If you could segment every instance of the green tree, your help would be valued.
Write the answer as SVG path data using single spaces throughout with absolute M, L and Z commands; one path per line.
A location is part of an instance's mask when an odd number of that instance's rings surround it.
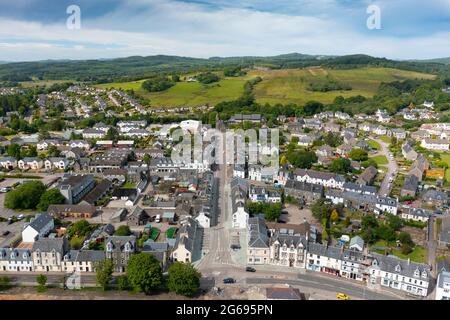
M 123 225 L 121 226 L 119 226 L 115 233 L 116 236 L 127 236 L 131 235 L 131 231 L 129 227 L 130 226 Z
M 101 286 L 103 290 L 107 290 L 107 289 L 109 285 L 112 280 L 113 268 L 113 261 L 109 259 L 105 259 L 96 263 L 94 268 L 96 272 L 96 283 Z
M 398 236 L 398 239 L 402 245 L 405 245 L 414 246 L 414 243 L 412 239 L 410 234 L 406 232 L 400 232 Z
M 45 191 L 45 186 L 42 182 L 38 181 L 32 181 L 24 183 L 14 190 L 7 193 L 5 197 L 5 207 L 11 209 L 35 209 L 39 202 L 42 195 Z
M 92 230 L 92 226 L 89 223 L 89 222 L 83 219 L 76 222 L 69 228 L 68 233 L 69 238 L 76 236 L 83 237 L 87 235 Z
M 410 245 L 405 243 L 406 244 L 402 244 L 401 249 L 401 253 L 405 255 L 406 255 L 410 254 L 413 250 L 413 249 Z
M 311 206 L 311 210 L 314 217 L 321 220 L 324 219 L 328 219 L 329 216 L 332 209 L 332 207 L 329 203 L 325 202 L 325 199 L 319 199 Z
M 65 197 L 61 194 L 59 190 L 55 188 L 54 188 L 44 192 L 41 197 L 40 200 L 39 204 L 37 205 L 37 209 L 40 211 L 47 211 L 49 205 L 56 204 L 63 204 L 65 201 Z
M 4 276 L 0 277 L 0 290 L 4 290 L 8 288 L 9 286 L 10 280 L 8 276 Z
M 303 111 L 307 116 L 311 116 L 315 114 L 319 113 L 323 110 L 323 106 L 324 107 L 322 103 L 315 101 L 310 101 L 306 103 L 303 109 Z
M 116 128 L 112 127 L 107 131 L 107 133 L 105 137 L 106 140 L 111 140 L 116 142 L 117 141 L 119 137 L 119 133 Z
M 128 279 L 131 286 L 137 290 L 149 294 L 161 286 L 163 278 L 161 266 L 158 260 L 152 255 L 143 253 L 132 255 L 128 263 Z
M 52 145 L 48 148 L 48 155 L 51 157 L 58 157 L 60 156 L 60 152 L 56 146 Z
M 14 143 L 13 143 L 8 146 L 6 151 L 8 155 L 8 156 L 16 158 L 17 160 L 21 159 L 21 148 L 18 144 Z
M 355 161 L 364 161 L 368 160 L 368 155 L 367 151 L 359 148 L 354 148 L 356 149 L 352 149 L 349 155 L 350 158 Z
M 200 285 L 201 272 L 199 272 L 190 264 L 179 262 L 175 262 L 168 270 L 168 289 L 173 292 L 183 295 L 187 296 L 191 296 L 198 292 Z
M 372 214 L 366 214 L 362 219 L 361 224 L 363 229 L 372 228 L 377 228 L 378 226 L 378 221 L 376 217 Z
M 343 158 L 340 158 L 333 160 L 330 167 L 331 171 L 338 173 L 344 174 L 351 171 L 351 163 L 349 159 Z
M 46 289 L 47 277 L 45 275 L 41 274 L 36 277 L 36 281 L 38 284 L 38 291 L 40 292 L 44 292 Z

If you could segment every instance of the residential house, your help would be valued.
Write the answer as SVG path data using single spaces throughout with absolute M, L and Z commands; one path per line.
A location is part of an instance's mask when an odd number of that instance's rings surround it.
M 406 159 L 410 161 L 414 161 L 416 160 L 418 156 L 417 152 L 413 149 L 409 142 L 405 141 L 402 145 L 402 154 L 404 157 Z
M 419 156 L 413 163 L 409 172 L 408 171 L 408 175 L 413 175 L 417 177 L 419 181 L 422 181 L 425 171 L 429 169 L 429 163 L 424 157 L 420 156 Z
M 98 250 L 70 250 L 63 256 L 62 267 L 62 271 L 67 272 L 89 272 L 91 273 L 95 272 L 95 265 L 99 262 L 105 260 L 105 252 Z
M 307 248 L 307 236 L 299 234 L 291 234 L 284 232 L 280 230 L 275 233 L 270 239 L 270 259 L 268 263 L 281 266 L 290 267 L 305 268 L 305 264 Z
M 375 167 L 371 166 L 367 168 L 366 168 L 363 173 L 359 176 L 356 182 L 361 185 L 365 185 L 368 186 L 372 185 L 378 172 L 378 171 Z
M 323 186 L 321 185 L 313 184 L 305 182 L 301 182 L 296 180 L 289 179 L 286 183 L 285 188 L 285 195 L 292 197 L 298 201 L 303 204 L 310 204 L 315 202 L 323 196 Z
M 174 262 L 179 261 L 179 262 L 192 263 L 195 259 L 196 254 L 200 249 L 200 244 L 202 231 L 200 229 L 198 224 L 195 220 L 189 217 L 184 221 L 182 222 L 182 226 L 178 229 L 175 245 L 171 254 L 171 257 Z
M 62 264 L 63 258 L 66 253 L 69 249 L 69 243 L 66 237 L 61 238 L 41 238 L 37 240 L 33 243 L 32 252 L 33 264 L 35 272 L 62 272 Z
M 127 218 L 127 225 L 136 227 L 137 226 L 145 225 L 147 223 L 148 219 L 149 218 L 147 214 L 143 209 L 138 206 L 136 206 L 136 207 L 132 212 Z
M 247 237 L 248 235 L 247 256 L 247 264 L 268 264 L 270 261 L 270 247 L 269 242 L 268 231 L 263 218 L 256 216 L 248 219 L 248 230 Z
M 248 221 L 249 215 L 248 211 L 246 207 L 246 204 L 248 189 L 247 181 L 239 178 L 234 178 L 231 182 L 230 186 L 231 188 L 232 217 L 232 227 L 236 229 L 242 229 L 247 228 Z
M 107 195 L 112 191 L 113 187 L 112 182 L 106 179 L 105 179 L 101 181 L 82 199 L 82 204 L 95 205 L 96 205 L 97 201 L 98 201 Z
M 450 142 L 448 140 L 440 139 L 423 139 L 421 142 L 421 146 L 429 150 L 446 151 L 450 150 L 449 149 Z
M 356 192 L 357 193 L 371 195 L 376 195 L 377 193 L 377 188 L 373 186 L 361 185 L 357 183 L 350 182 L 346 182 L 343 186 L 344 191 Z
M 33 263 L 32 255 L 30 249 L 20 248 L 0 248 L 0 271 L 19 272 L 31 272 L 34 270 Z
M 33 243 L 40 238 L 45 237 L 54 227 L 54 222 L 53 217 L 46 213 L 42 213 L 35 216 L 26 227 L 22 230 L 22 241 L 26 243 Z
M 105 244 L 105 255 L 106 259 L 112 259 L 114 266 L 114 272 L 126 272 L 127 265 L 131 255 L 137 252 L 138 248 L 137 244 L 136 237 L 132 235 L 133 236 L 111 236 L 106 239 Z
M 401 197 L 405 197 L 409 196 L 410 197 L 414 197 L 418 194 L 417 193 L 419 181 L 416 175 L 409 175 L 405 178 L 403 186 L 400 193 Z
M 90 144 L 87 141 L 83 140 L 71 140 L 68 144 L 69 147 L 73 149 L 76 148 L 87 150 L 91 149 L 90 148 Z
M 448 195 L 444 192 L 439 191 L 434 189 L 428 189 L 423 196 L 422 201 L 430 205 L 436 206 L 440 206 L 447 205 L 449 199 Z
M 107 169 L 103 170 L 103 176 L 106 180 L 107 179 L 112 182 L 117 181 L 121 183 L 123 183 L 126 181 L 127 175 L 127 170 L 123 169 L 119 169 L 115 168 L 117 169 Z
M 328 173 L 311 170 L 303 169 L 298 169 L 293 173 L 297 181 L 310 183 L 313 184 L 317 184 L 321 185 L 325 187 L 342 189 L 345 182 L 345 178 L 343 176 L 332 173 Z
M 379 285 L 395 289 L 410 294 L 418 296 L 426 297 L 428 293 L 428 289 L 431 281 L 430 269 L 429 265 L 412 262 L 409 260 L 404 260 L 394 256 L 388 256 L 375 253 L 370 253 L 373 259 L 369 268 L 370 280 L 371 285 Z
M 425 209 L 419 208 L 409 207 L 407 206 L 402 208 L 401 213 L 401 217 L 406 220 L 410 221 L 412 220 L 413 221 L 428 222 L 429 218 L 434 214 L 430 211 Z
M 392 128 L 391 130 L 392 136 L 400 140 L 401 139 L 406 139 L 406 136 L 407 134 L 405 130 L 400 128 Z
M 46 160 L 45 159 L 44 165 L 46 170 L 65 170 L 67 169 L 69 165 L 69 161 L 65 158 L 57 157 L 53 157 Z
M 16 158 L 12 157 L 1 157 L 0 160 L 0 167 L 8 170 L 12 170 L 18 166 L 18 162 Z
M 27 157 L 18 161 L 18 165 L 19 169 L 23 170 L 27 170 L 29 169 L 34 170 L 38 170 L 42 168 L 44 164 L 43 160 L 39 158 L 33 158 Z

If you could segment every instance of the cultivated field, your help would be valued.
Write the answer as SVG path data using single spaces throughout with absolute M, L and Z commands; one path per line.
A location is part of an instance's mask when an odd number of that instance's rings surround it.
M 331 103 L 335 97 L 340 95 L 347 97 L 358 95 L 369 97 L 373 96 L 381 82 L 389 82 L 416 78 L 425 79 L 434 79 L 434 75 L 420 73 L 387 68 L 363 68 L 347 70 L 334 70 L 318 68 L 309 68 L 307 69 L 265 70 L 251 70 L 245 77 L 225 78 L 216 84 L 205 85 L 195 82 L 181 82 L 163 92 L 149 93 L 141 88 L 142 81 L 104 84 L 96 86 L 102 88 L 131 89 L 150 100 L 152 105 L 156 107 L 183 106 L 197 106 L 207 104 L 213 105 L 222 101 L 235 99 L 241 95 L 246 81 L 257 76 L 263 77 L 263 81 L 257 84 L 253 90 L 258 103 L 290 103 L 303 104 L 311 100 L 315 100 L 325 103 Z M 352 90 L 347 91 L 313 92 L 306 89 L 312 82 L 328 78 L 351 85 Z

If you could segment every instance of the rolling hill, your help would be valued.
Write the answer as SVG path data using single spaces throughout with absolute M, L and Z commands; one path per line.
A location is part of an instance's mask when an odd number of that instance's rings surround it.
M 229 78 L 224 78 L 216 84 L 204 85 L 197 82 L 181 82 L 163 92 L 151 93 L 146 91 L 141 88 L 142 81 L 112 83 L 96 85 L 103 88 L 132 89 L 137 93 L 149 99 L 152 105 L 158 107 L 181 106 L 197 106 L 207 104 L 213 105 L 219 102 L 238 98 L 244 91 L 244 85 L 247 80 L 260 76 L 264 80 L 255 86 L 253 91 L 257 101 L 261 103 L 281 104 L 294 103 L 300 105 L 312 100 L 328 103 L 332 102 L 336 96 L 340 95 L 346 97 L 361 95 L 367 97 L 372 97 L 382 82 L 400 81 L 408 79 L 435 79 L 435 75 L 389 68 L 366 67 L 353 69 L 333 69 L 317 67 L 313 68 L 270 70 L 249 70 L 246 76 Z M 316 81 L 323 81 L 327 79 L 331 79 L 351 85 L 352 90 L 342 91 L 316 92 L 308 90 L 309 84 Z

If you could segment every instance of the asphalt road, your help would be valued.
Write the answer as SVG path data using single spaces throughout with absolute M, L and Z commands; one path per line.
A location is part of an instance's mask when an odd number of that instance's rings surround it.
M 377 153 L 377 155 L 384 155 L 388 160 L 388 165 L 386 166 L 387 172 L 386 170 L 384 179 L 381 184 L 379 191 L 379 195 L 384 196 L 389 196 L 390 191 L 392 187 L 392 183 L 390 183 L 389 178 L 392 177 L 394 182 L 395 181 L 395 177 L 398 171 L 398 167 L 396 162 L 394 158 L 392 160 L 389 156 L 390 154 L 389 145 L 383 141 L 379 139 L 375 138 L 374 140 L 380 144 L 381 148 L 380 152 Z

